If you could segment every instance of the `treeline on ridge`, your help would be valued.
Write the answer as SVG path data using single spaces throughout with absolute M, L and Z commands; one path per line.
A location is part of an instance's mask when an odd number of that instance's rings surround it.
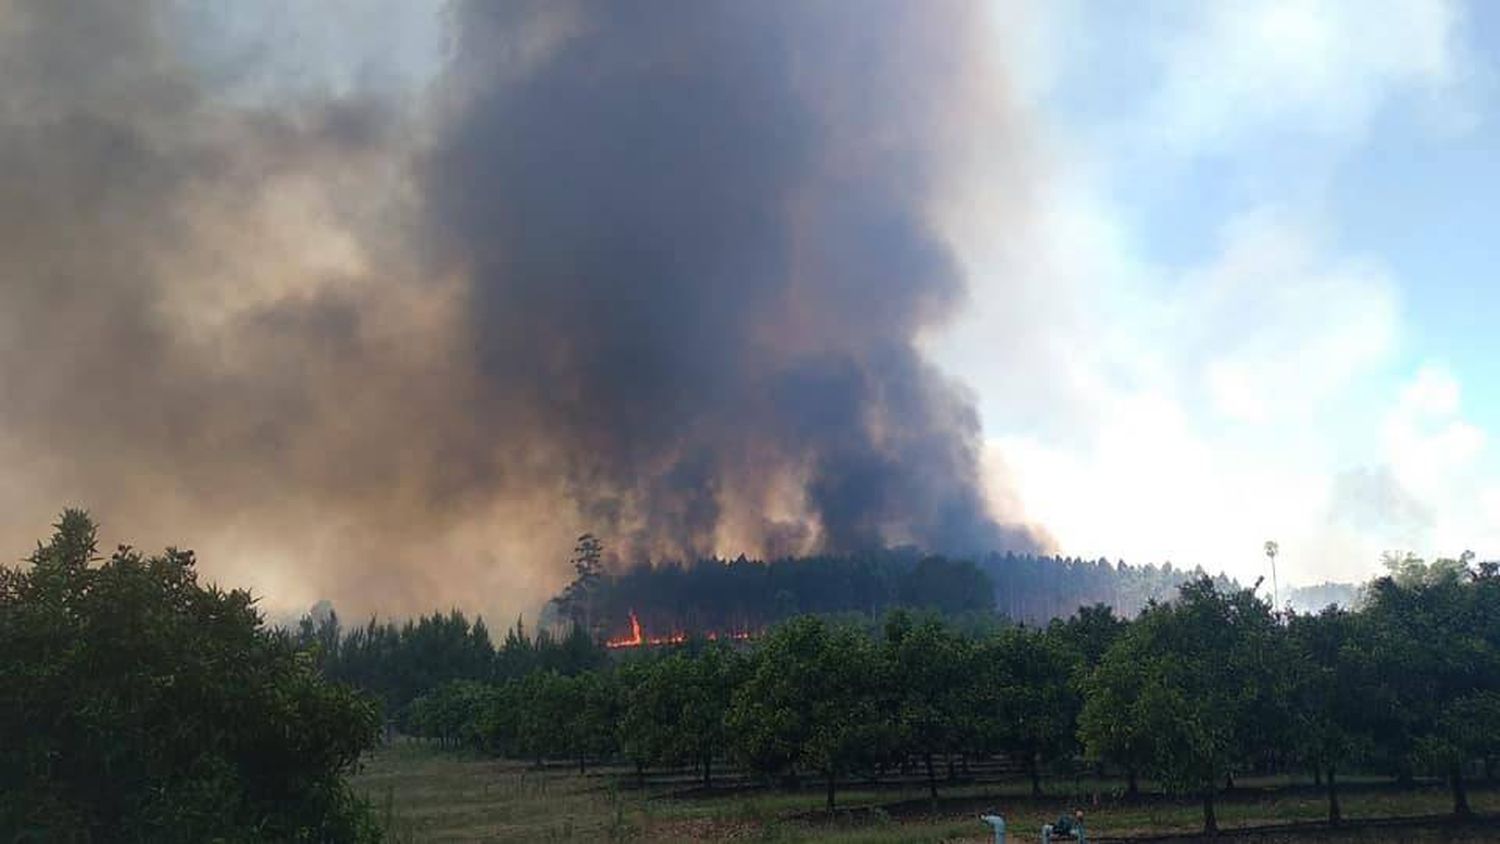
M 563 618 L 613 637 L 630 634 L 629 619 L 633 612 L 652 634 L 755 631 L 800 614 L 862 613 L 875 616 L 897 607 L 931 609 L 949 615 L 998 612 L 1015 621 L 1040 624 L 1069 615 L 1079 607 L 1102 603 L 1129 617 L 1152 601 L 1170 598 L 1183 583 L 1206 576 L 1202 568 L 1176 569 L 1170 563 L 1160 566 L 1011 553 L 986 555 L 976 562 L 920 553 L 909 547 L 843 555 L 820 555 L 759 561 L 741 557 L 731 560 L 709 558 L 687 563 L 640 563 L 615 573 L 585 564 L 574 583 L 554 603 Z M 1222 589 L 1235 585 L 1221 574 L 1215 580 Z
M 827 555 L 769 561 L 703 559 L 691 564 L 638 565 L 615 575 L 602 567 L 597 541 L 585 535 L 574 555 L 575 581 L 553 602 L 551 623 L 531 626 L 519 620 L 496 641 L 484 621 L 455 610 L 402 621 L 369 619 L 365 624 L 346 627 L 330 605 L 323 604 L 299 623 L 298 639 L 310 646 L 325 674 L 375 694 L 392 719 L 416 696 L 448 680 L 501 681 L 522 676 L 537 668 L 568 675 L 598 666 L 605 658 L 599 641 L 628 636 L 633 614 L 649 636 L 759 633 L 784 620 L 811 614 L 869 624 L 897 608 L 936 612 L 969 631 L 994 626 L 996 612 L 1029 623 L 1044 623 L 1088 605 L 1136 607 L 1174 595 L 1179 585 L 1204 576 L 1203 571 L 1009 554 L 986 557 L 981 564 L 898 549 L 851 555 Z M 1222 574 L 1214 582 L 1222 589 L 1235 588 Z
M 302 618 L 294 637 L 326 677 L 357 687 L 375 697 L 389 722 L 396 720 L 413 699 L 452 680 L 497 683 L 538 673 L 570 675 L 602 667 L 609 658 L 601 644 L 581 627 L 572 627 L 560 636 L 543 627 L 531 633 L 520 619 L 509 629 L 498 644 L 492 641 L 484 619 L 469 620 L 460 610 L 433 614 L 402 622 L 370 620 L 363 625 L 345 629 L 335 611 L 325 606 L 318 613 Z

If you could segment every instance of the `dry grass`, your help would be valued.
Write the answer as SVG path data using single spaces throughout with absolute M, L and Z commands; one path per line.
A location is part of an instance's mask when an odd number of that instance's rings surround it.
M 375 806 L 378 815 L 396 841 L 527 841 L 607 840 L 628 837 L 630 831 L 624 816 L 629 806 L 598 778 L 580 778 L 573 772 L 557 769 L 536 771 L 521 763 L 468 756 L 455 752 L 446 752 L 414 742 L 400 741 L 368 757 L 354 781 L 355 789 Z

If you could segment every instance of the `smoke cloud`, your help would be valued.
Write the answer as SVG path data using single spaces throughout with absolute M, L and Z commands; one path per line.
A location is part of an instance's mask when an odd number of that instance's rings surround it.
M 534 605 L 559 584 L 571 535 L 593 529 L 623 558 L 789 553 L 910 543 L 934 550 L 1036 549 L 1044 537 L 989 510 L 979 484 L 978 421 L 970 397 L 923 358 L 918 341 L 962 305 L 965 283 L 938 224 L 965 151 L 1003 110 L 971 4 L 837 3 L 456 3 L 449 11 L 453 49 L 425 94 L 235 95 L 230 64 L 191 53 L 177 4 L 0 2 L 0 448 L 0 535 L 19 557 L 62 503 L 91 506 L 114 537 L 196 546 L 210 572 L 294 607 L 327 596 L 342 608 L 410 613 L 442 602 L 504 612 Z M 984 134 L 997 157 L 1015 140 Z

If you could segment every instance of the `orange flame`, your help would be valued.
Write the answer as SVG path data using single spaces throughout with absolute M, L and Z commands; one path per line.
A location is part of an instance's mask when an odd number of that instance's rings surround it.
M 679 630 L 660 636 L 646 636 L 636 615 L 632 609 L 629 613 L 631 633 L 628 637 L 617 637 L 606 640 L 605 646 L 612 649 L 681 644 L 686 642 L 689 637 L 686 632 Z M 754 634 L 746 629 L 723 634 L 713 631 L 708 632 L 705 637 L 708 641 L 717 641 L 721 638 L 734 641 L 743 641 L 751 639 Z

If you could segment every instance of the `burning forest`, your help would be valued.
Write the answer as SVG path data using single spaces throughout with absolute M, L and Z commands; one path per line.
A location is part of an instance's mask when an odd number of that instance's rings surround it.
M 1237 835 L 1331 839 L 1346 810 L 1376 835 L 1417 832 L 1452 798 L 1440 834 L 1499 841 L 1500 639 L 1500 405 L 1482 391 L 1494 381 L 1494 223 L 1500 5 L 1467 0 L 1240 0 L 1216 3 L 989 0 L 0 0 L 0 548 L 0 765 L 0 841 L 712 840 L 956 840 L 976 835 L 980 803 L 1004 807 L 1019 830 L 1087 797 L 1092 831 L 1178 834 L 1202 826 L 1295 814 L 1295 824 Z M 1328 798 L 1328 837 L 1308 823 L 1306 774 Z M 1085 838 L 1081 811 L 1046 823 L 1043 836 Z
M 268 91 L 213 48 L 225 34 L 161 1 L 131 0 L 84 12 L 70 3 L 8 5 L 0 45 L 8 61 L 0 133 L 0 239 L 11 258 L 0 294 L 0 338 L 28 354 L 0 355 L 9 401 L 0 412 L 0 448 L 9 456 L 0 538 L 24 538 L 58 501 L 82 501 L 118 522 L 190 542 L 223 574 L 244 573 L 271 602 L 303 608 L 320 597 L 357 610 L 410 613 L 447 602 L 503 614 L 537 607 L 558 584 L 552 553 L 583 528 L 600 533 L 622 561 L 859 552 L 908 543 L 936 552 L 1044 551 L 1046 534 L 986 495 L 973 397 L 921 352 L 920 336 L 943 325 L 965 299 L 966 278 L 943 226 L 966 149 L 1017 147 L 972 4 L 877 2 L 851 20 L 835 4 L 454 2 L 445 19 L 450 48 L 419 95 L 373 88 L 344 96 L 314 90 Z M 76 413 L 78 395 L 91 395 L 109 414 Z
M 641 564 L 615 571 L 589 560 L 602 559 L 603 547 L 587 544 L 598 540 L 585 536 L 585 557 L 573 561 L 577 578 L 550 603 L 545 618 L 562 631 L 576 625 L 614 649 L 679 644 L 692 640 L 744 640 L 799 614 L 855 618 L 866 624 L 895 609 L 926 611 L 950 617 L 984 619 L 999 615 L 1016 622 L 1041 625 L 1070 616 L 1081 606 L 1105 605 L 1124 617 L 1132 617 L 1151 602 L 1169 600 L 1182 585 L 1209 575 L 1202 570 L 1008 553 L 985 555 L 976 561 L 925 554 L 910 548 L 855 554 L 761 560 L 708 558 L 689 563 Z M 1221 589 L 1239 588 L 1232 579 L 1220 573 L 1214 579 Z
M 618 636 L 606 639 L 604 645 L 609 649 L 636 648 L 685 644 L 692 638 L 697 637 L 709 642 L 727 641 L 749 641 L 762 631 L 733 630 L 722 633 L 716 630 L 709 630 L 700 634 L 690 634 L 679 629 L 665 634 L 647 634 L 635 613 L 632 609 L 628 614 L 630 631 L 629 636 Z

